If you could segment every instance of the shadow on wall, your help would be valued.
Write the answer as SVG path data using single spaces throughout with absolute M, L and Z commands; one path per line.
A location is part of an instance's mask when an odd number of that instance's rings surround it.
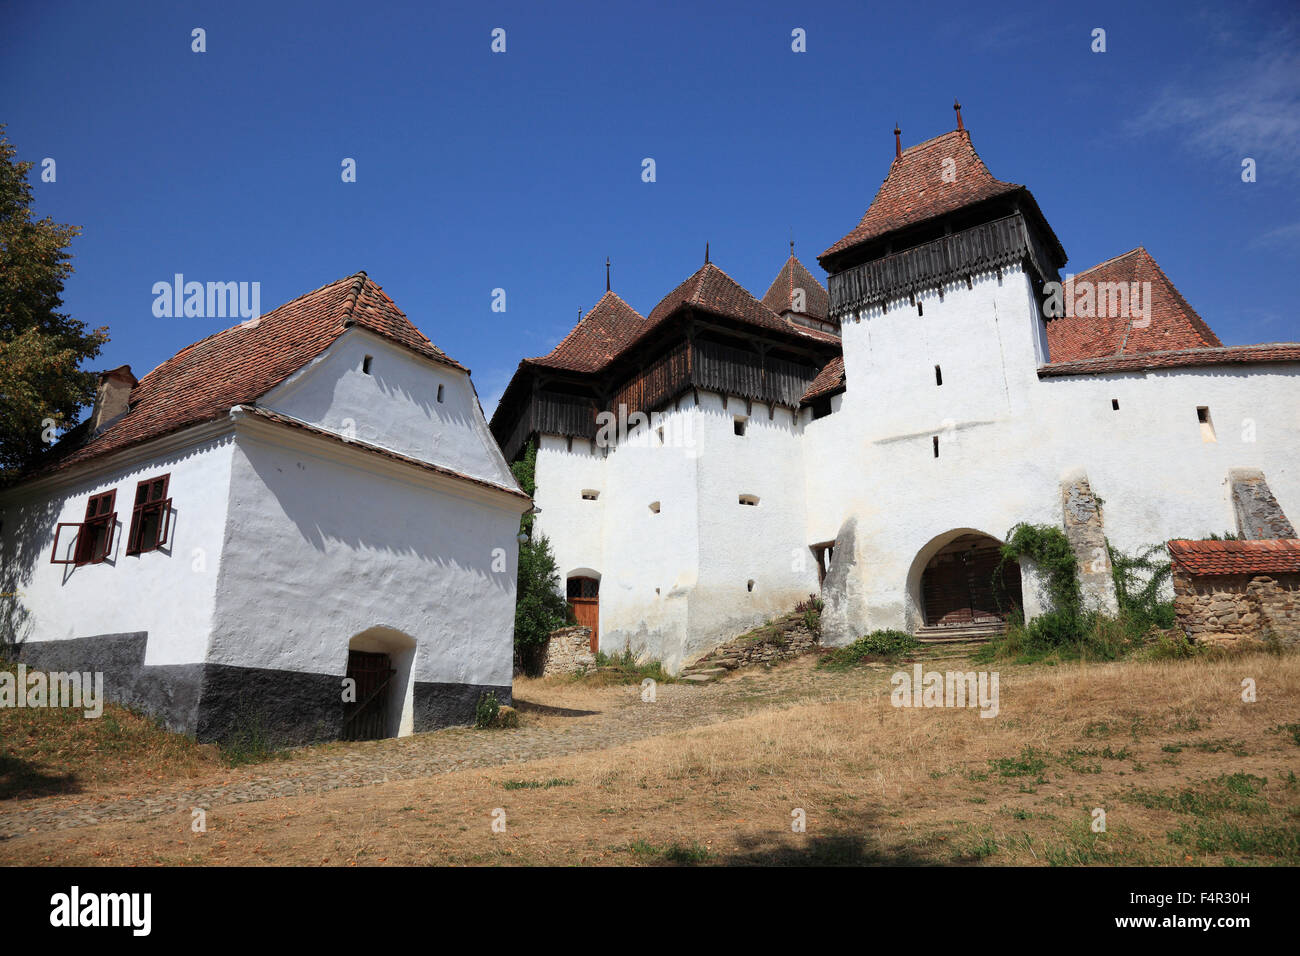
M 468 503 L 437 515 L 426 509 L 423 520 L 413 513 L 399 514 L 397 498 L 388 496 L 388 480 L 376 478 L 371 487 L 346 489 L 337 481 L 306 480 L 303 462 L 285 459 L 277 463 L 274 457 L 251 443 L 242 448 L 255 473 L 302 536 L 317 552 L 326 553 L 326 539 L 340 543 L 356 553 L 377 552 L 416 558 L 424 562 L 472 573 L 502 590 L 514 586 L 514 574 L 494 569 L 494 551 L 475 524 L 476 512 L 489 522 L 493 517 Z M 253 543 L 264 539 L 257 512 L 232 507 L 232 519 L 245 524 L 245 540 Z M 512 573 L 516 564 L 513 560 L 506 563 Z
M 14 506 L 6 510 L 0 535 L 0 656 L 15 657 L 15 648 L 29 637 L 34 624 L 31 612 L 24 603 L 25 589 L 30 584 L 33 571 L 40 561 L 50 559 L 46 551 L 60 512 L 61 499 L 30 506 Z

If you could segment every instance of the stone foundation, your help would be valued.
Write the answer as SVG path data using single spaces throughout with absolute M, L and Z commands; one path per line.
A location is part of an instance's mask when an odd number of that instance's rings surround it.
M 542 665 L 541 673 L 543 677 L 561 674 L 579 673 L 595 665 L 595 655 L 590 649 L 591 628 L 583 626 L 572 626 L 557 630 L 551 633 Z
M 1217 643 L 1238 638 L 1262 638 L 1271 633 L 1286 644 L 1300 643 L 1300 574 L 1289 573 L 1195 576 L 1174 568 L 1175 609 L 1179 626 L 1194 641 Z

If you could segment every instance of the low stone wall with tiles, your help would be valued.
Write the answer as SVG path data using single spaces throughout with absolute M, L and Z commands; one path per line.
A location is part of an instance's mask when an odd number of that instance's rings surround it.
M 1174 569 L 1175 608 L 1178 624 L 1193 641 L 1215 643 L 1250 638 L 1263 639 L 1269 632 L 1288 645 L 1300 643 L 1300 574 L 1208 575 L 1196 576 Z
M 590 649 L 591 628 L 583 626 L 571 626 L 551 632 L 542 667 L 542 676 L 578 673 L 595 665 L 595 655 Z

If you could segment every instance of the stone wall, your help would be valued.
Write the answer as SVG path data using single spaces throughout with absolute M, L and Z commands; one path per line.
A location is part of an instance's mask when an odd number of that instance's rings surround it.
M 1085 474 L 1076 470 L 1061 481 L 1064 532 L 1078 561 L 1078 577 L 1085 600 L 1096 604 L 1107 613 L 1116 613 L 1118 608 L 1101 504 L 1092 490 Z
M 584 626 L 572 626 L 557 630 L 551 633 L 542 666 L 542 676 L 577 673 L 595 665 L 595 655 L 590 649 L 591 629 Z
M 761 664 L 768 665 L 793 658 L 812 651 L 818 645 L 818 639 L 802 622 L 802 616 L 789 615 L 780 620 L 737 638 L 711 651 L 686 670 L 717 667 L 728 670 Z
M 1179 625 L 1192 640 L 1207 643 L 1250 637 L 1260 639 L 1270 632 L 1285 643 L 1300 643 L 1300 574 L 1289 573 L 1267 574 L 1204 575 L 1196 576 L 1174 568 L 1175 609 Z

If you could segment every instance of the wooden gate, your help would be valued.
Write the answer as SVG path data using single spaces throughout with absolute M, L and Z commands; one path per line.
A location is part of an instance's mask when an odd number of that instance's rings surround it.
M 997 573 L 1001 558 L 998 544 L 992 541 L 969 544 L 959 539 L 956 550 L 946 550 L 933 558 L 922 574 L 922 592 L 926 622 L 931 626 L 958 626 L 1002 620 L 1014 609 L 1022 605 L 1020 569 L 1016 562 L 1008 561 Z
M 587 577 L 572 577 L 567 580 L 567 598 L 577 624 L 591 629 L 590 648 L 593 653 L 598 649 L 599 625 L 599 580 Z
M 343 740 L 362 740 L 381 739 L 386 737 L 388 691 L 395 673 L 388 654 L 349 650 L 347 676 L 355 681 L 356 702 L 344 704 Z

